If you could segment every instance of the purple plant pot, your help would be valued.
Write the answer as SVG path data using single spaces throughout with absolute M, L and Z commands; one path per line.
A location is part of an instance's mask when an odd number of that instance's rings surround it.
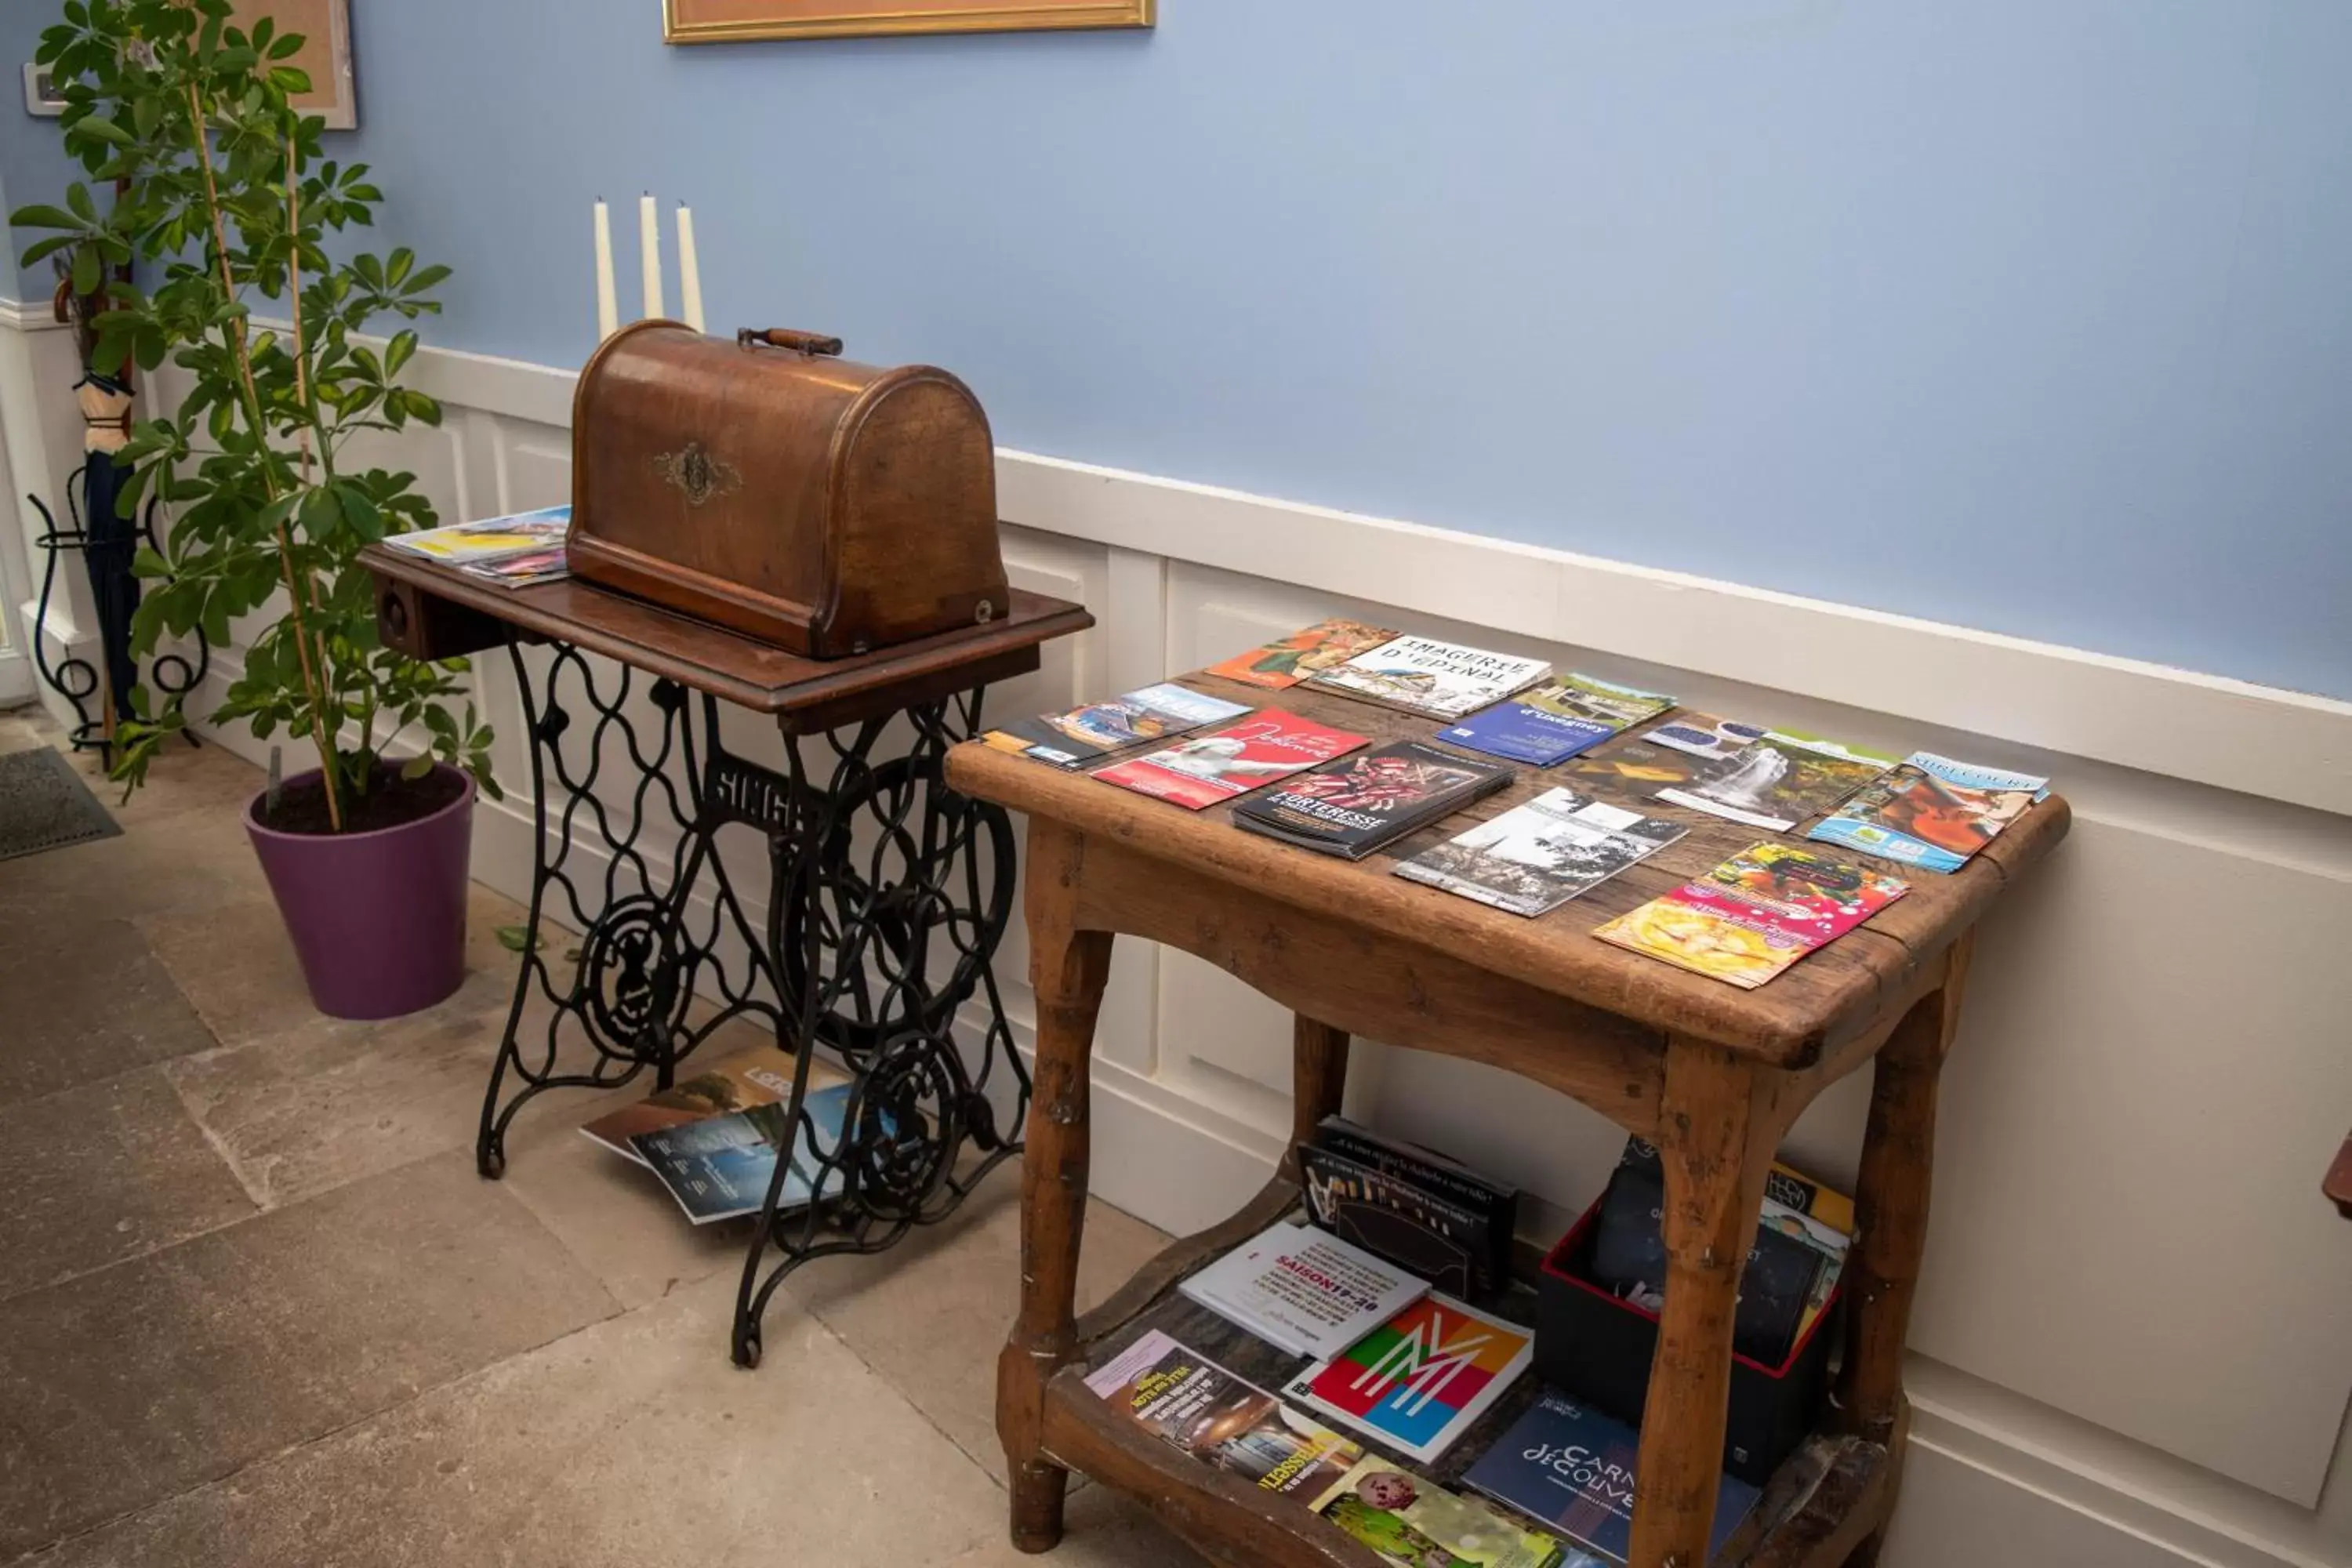
M 266 827 L 260 819 L 267 791 L 253 797 L 245 811 L 245 824 L 298 953 L 313 1003 L 326 1015 L 343 1019 L 375 1020 L 413 1013 L 447 998 L 463 982 L 471 816 L 477 792 L 471 778 L 459 774 L 465 787 L 460 797 L 430 816 L 388 829 L 344 835 L 295 835 Z M 317 779 L 316 769 L 286 783 Z

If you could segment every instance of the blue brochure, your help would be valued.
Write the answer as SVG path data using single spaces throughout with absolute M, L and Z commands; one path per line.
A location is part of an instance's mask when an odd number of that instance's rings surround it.
M 1464 1475 L 1467 1486 L 1559 1531 L 1618 1563 L 1628 1561 L 1639 1436 L 1634 1429 L 1549 1389 Z M 1759 1498 L 1759 1488 L 1726 1475 L 1721 1479 L 1706 1560 L 1712 1561 Z
M 1584 752 L 1616 732 L 1606 725 L 1548 711 L 1524 702 L 1511 701 L 1494 706 L 1439 732 L 1439 739 L 1454 745 L 1538 766 L 1549 766 Z

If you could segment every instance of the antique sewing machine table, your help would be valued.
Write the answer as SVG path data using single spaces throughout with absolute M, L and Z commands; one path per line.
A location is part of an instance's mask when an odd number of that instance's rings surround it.
M 757 1365 L 762 1309 L 790 1271 L 819 1256 L 879 1250 L 949 1215 L 992 1166 L 1018 1151 L 1030 1083 L 1003 1020 L 991 960 L 1012 909 L 1016 848 L 1005 812 L 946 788 L 941 765 L 949 746 L 977 733 L 984 686 L 1038 668 L 1040 645 L 1093 624 L 1082 606 L 1014 590 L 1008 613 L 965 629 L 845 658 L 814 660 L 575 580 L 510 590 L 378 545 L 361 558 L 375 578 L 379 626 L 387 647 L 429 660 L 505 649 L 528 726 L 535 853 L 528 931 L 512 1005 L 486 1092 L 476 1152 L 483 1176 L 504 1173 L 507 1131 L 522 1105 L 548 1089 L 614 1089 L 651 1068 L 657 1088 L 714 1032 L 739 1016 L 764 1023 L 796 1058 L 786 1122 L 803 1149 L 816 1147 L 805 1110 L 814 1046 L 841 1059 L 854 1079 L 839 1141 L 816 1161 L 815 1186 L 834 1199 L 778 1214 L 789 1161 L 780 1161 L 746 1258 L 730 1347 L 739 1364 Z M 719 830 L 735 824 L 765 843 L 765 918 L 755 922 L 716 847 Z M 784 741 L 781 770 L 730 751 L 720 733 L 722 703 L 773 720 Z M 976 994 L 986 999 L 985 1028 L 974 1049 L 958 1047 L 957 1012 Z M 719 1005 L 690 1023 L 688 1004 L 698 992 Z

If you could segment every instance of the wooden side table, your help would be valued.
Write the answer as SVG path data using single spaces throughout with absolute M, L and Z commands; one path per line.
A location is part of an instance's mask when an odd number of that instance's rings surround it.
M 747 1257 L 731 1338 L 737 1362 L 757 1364 L 764 1305 L 793 1268 L 822 1255 L 877 1251 L 950 1214 L 993 1165 L 1014 1153 L 1030 1084 L 1003 1022 L 990 961 L 1012 910 L 1015 846 L 1005 813 L 943 787 L 940 763 L 950 746 L 977 732 L 984 685 L 1037 668 L 1040 645 L 1093 624 L 1082 606 L 1014 590 L 1010 614 L 990 624 L 850 658 L 815 661 L 577 581 L 509 590 L 380 545 L 365 551 L 384 643 L 415 658 L 440 659 L 504 647 L 520 691 L 530 747 L 535 856 L 527 943 L 478 1132 L 478 1167 L 487 1178 L 504 1173 L 507 1130 L 524 1103 L 551 1089 L 613 1089 L 650 1068 L 660 1089 L 703 1040 L 737 1016 L 761 1021 L 797 1058 L 785 1121 L 803 1149 L 819 1149 L 805 1110 L 814 1045 L 840 1056 L 854 1076 L 841 1135 L 808 1178 L 839 1200 L 778 1215 L 787 1162 L 779 1162 Z M 765 842 L 765 919 L 753 921 L 716 847 L 729 826 Z M 730 751 L 719 731 L 722 702 L 772 720 L 785 740 L 782 772 Z M 974 1069 L 952 1036 L 958 1008 L 977 994 L 989 1003 L 989 1025 Z M 698 988 L 722 999 L 713 1016 L 689 1024 L 688 1007 Z M 577 967 L 551 965 L 541 944 L 569 945 L 577 932 Z M 959 1168 L 967 1143 L 984 1157 Z
M 1035 1081 L 1023 1189 L 1023 1307 L 1000 1361 L 998 1428 L 1012 1463 L 1012 1539 L 1033 1552 L 1056 1544 L 1070 1469 L 1138 1494 L 1191 1543 L 1226 1563 L 1378 1568 L 1379 1558 L 1306 1510 L 1149 1437 L 1085 1386 L 1084 1376 L 1150 1328 L 1164 1328 L 1266 1388 L 1303 1368 L 1175 1295 L 1177 1281 L 1297 1205 L 1292 1162 L 1241 1215 L 1172 1248 L 1083 1320 L 1072 1311 L 1089 1160 L 1089 1054 L 1115 932 L 1167 942 L 1217 964 L 1296 1012 L 1294 1145 L 1339 1105 L 1350 1035 L 1483 1061 L 1564 1092 L 1662 1150 L 1668 1280 L 1639 1455 L 1633 1568 L 1700 1568 L 1723 1458 L 1737 1288 L 1774 1151 L 1797 1116 L 1827 1085 L 1869 1062 L 1877 1064 L 1847 1281 L 1847 1342 L 1830 1425 L 1786 1464 L 1724 1557 L 1760 1568 L 1871 1562 L 1894 1504 L 1908 1432 L 1900 1363 L 1926 1231 L 1938 1073 L 1955 1027 L 1976 920 L 2066 832 L 2069 807 L 2054 795 L 2032 809 L 1956 875 L 1911 874 L 1909 896 L 1758 990 L 1746 992 L 1597 942 L 1593 928 L 1771 835 L 1650 802 L 1638 781 L 1591 791 L 1691 823 L 1687 838 L 1542 919 L 1526 920 L 1391 876 L 1393 862 L 1552 785 L 1535 769 L 1501 795 L 1358 865 L 1286 847 L 1233 827 L 1228 805 L 1195 813 L 982 746 L 951 751 L 946 773 L 954 789 L 1030 815 L 1026 907 L 1036 1001 Z M 1272 693 L 1196 674 L 1182 683 L 1251 706 L 1281 708 L 1382 741 L 1433 733 L 1437 723 L 1304 688 Z M 1428 1470 L 1449 1483 L 1533 1396 L 1531 1375 Z

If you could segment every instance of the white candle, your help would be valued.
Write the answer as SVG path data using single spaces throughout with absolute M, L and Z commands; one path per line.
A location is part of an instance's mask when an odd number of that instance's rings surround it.
M 688 325 L 698 333 L 705 331 L 706 327 L 695 233 L 691 208 L 682 203 L 677 209 L 678 258 L 683 317 Z
M 594 243 L 596 271 L 596 303 L 599 340 L 609 338 L 618 328 L 618 319 L 614 271 L 608 209 L 604 201 L 599 198 L 594 205 Z
M 641 230 L 644 316 L 646 320 L 665 316 L 657 205 L 656 198 L 648 193 L 641 198 Z

